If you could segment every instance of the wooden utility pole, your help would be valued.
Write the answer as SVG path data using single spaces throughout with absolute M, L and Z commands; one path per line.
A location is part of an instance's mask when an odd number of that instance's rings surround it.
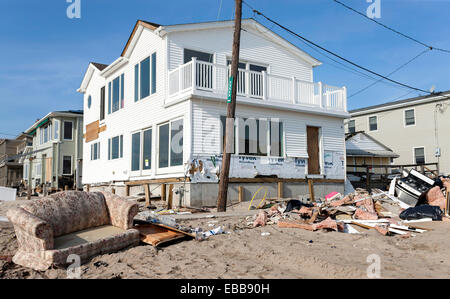
M 227 145 L 234 143 L 234 123 L 236 103 L 238 68 L 239 60 L 240 42 L 242 7 L 242 0 L 235 0 L 235 28 L 233 40 L 231 74 L 229 85 L 231 85 L 231 94 L 228 98 L 227 103 L 227 115 L 225 135 L 226 136 L 223 149 L 223 155 L 221 171 L 219 181 L 219 188 L 217 204 L 217 212 L 226 212 L 227 200 L 231 151 L 227 152 Z

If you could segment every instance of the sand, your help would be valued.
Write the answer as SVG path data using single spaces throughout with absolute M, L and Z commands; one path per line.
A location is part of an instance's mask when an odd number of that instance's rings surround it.
M 322 231 L 312 232 L 299 229 L 279 228 L 275 225 L 251 229 L 247 228 L 245 217 L 223 217 L 212 219 L 182 220 L 182 224 L 209 229 L 209 221 L 219 221 L 213 226 L 222 225 L 231 233 L 209 237 L 206 241 L 182 240 L 157 248 L 147 245 L 142 245 L 110 254 L 97 256 L 87 263 L 81 266 L 81 278 L 91 279 L 98 278 L 224 278 L 367 278 L 367 271 L 370 264 L 366 261 L 369 255 L 376 254 L 380 257 L 380 278 L 450 278 L 450 257 L 447 252 L 450 245 L 450 239 L 445 237 L 450 233 L 450 222 L 436 222 L 419 224 L 434 230 L 405 239 L 398 236 L 384 236 L 373 230 L 357 235 Z M 50 269 L 44 272 L 39 272 L 15 265 L 6 261 L 0 261 L 0 278 L 66 278 L 66 269 Z M 17 243 L 12 225 L 8 223 L 0 222 L 0 255 L 13 255 L 17 249 Z M 0 216 L 4 216 L 7 209 L 15 204 L 0 203 Z M 271 233 L 264 237 L 261 233 Z

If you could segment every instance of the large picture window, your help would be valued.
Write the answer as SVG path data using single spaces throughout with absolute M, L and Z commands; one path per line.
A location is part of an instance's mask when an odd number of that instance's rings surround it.
M 183 119 L 179 119 L 159 126 L 159 157 L 158 164 L 159 168 L 162 168 L 183 165 Z
M 156 93 L 157 76 L 157 72 L 156 65 L 157 64 L 156 57 L 156 52 L 143 60 L 139 63 L 135 65 L 135 101 L 145 98 L 152 94 Z

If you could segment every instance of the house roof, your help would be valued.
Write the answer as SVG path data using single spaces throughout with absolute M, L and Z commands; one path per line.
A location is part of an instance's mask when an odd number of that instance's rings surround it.
M 450 97 L 446 97 L 450 94 L 450 90 L 446 91 L 435 93 L 429 95 L 414 97 L 396 101 L 388 102 L 382 104 L 374 105 L 362 108 L 351 110 L 349 112 L 352 116 L 361 115 L 382 111 L 396 109 L 400 107 L 406 107 L 415 105 L 429 102 L 442 100 L 443 97 L 450 99 Z
M 169 25 L 162 25 L 142 20 L 138 20 L 135 25 L 133 30 L 122 52 L 121 56 L 124 57 L 126 54 L 128 49 L 133 42 L 133 40 L 138 31 L 140 25 L 151 30 L 160 32 L 163 34 L 173 32 L 188 31 L 232 27 L 234 26 L 234 20 L 215 21 L 188 23 Z M 271 30 L 252 18 L 242 19 L 242 27 L 252 25 L 261 30 L 256 30 L 262 35 L 263 35 L 284 47 L 289 49 L 290 51 L 299 56 L 304 60 L 313 66 L 317 66 L 321 64 L 321 62 L 299 48 Z
M 50 112 L 45 116 L 37 121 L 29 128 L 24 132 L 25 134 L 32 135 L 34 134 L 35 130 L 44 124 L 48 121 L 50 117 L 64 116 L 65 117 L 76 117 L 84 115 L 82 110 L 68 110 L 66 111 L 56 111 Z
M 103 70 L 107 67 L 108 67 L 108 65 L 94 62 L 91 62 L 91 64 L 95 66 L 98 70 L 102 71 Z
M 400 156 L 395 153 L 388 147 L 371 136 L 362 131 L 351 133 L 346 134 L 345 138 L 346 142 L 346 156 L 365 157 L 384 157 L 397 158 Z

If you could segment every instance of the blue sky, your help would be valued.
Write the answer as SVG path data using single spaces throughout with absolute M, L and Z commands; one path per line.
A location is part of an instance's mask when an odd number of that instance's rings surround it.
M 226 20 L 233 18 L 234 0 L 168 0 L 164 1 L 142 0 L 81 0 L 81 19 L 68 19 L 65 11 L 70 4 L 63 0 L 0 0 L 0 35 L 1 39 L 0 72 L 0 137 L 12 137 L 27 129 L 37 119 L 54 110 L 82 109 L 82 96 L 77 91 L 89 61 L 109 64 L 119 56 L 138 18 L 161 24 L 172 24 L 203 21 Z M 382 74 L 388 74 L 426 48 L 391 32 L 329 0 L 246 0 L 253 6 L 284 25 L 327 48 L 347 58 Z M 450 0 L 381 0 L 381 22 L 433 46 L 450 49 Z M 427 90 L 434 84 L 437 92 L 450 89 L 450 55 L 432 50 L 393 75 L 393 79 Z M 347 86 L 349 95 L 370 84 L 372 80 L 345 70 L 340 66 L 260 18 L 255 18 L 324 63 L 315 69 L 314 80 L 337 86 Z M 348 106 L 352 109 L 418 95 L 418 93 L 378 82 L 374 87 L 349 99 Z M 363 0 L 340 0 L 361 11 L 365 11 L 370 4 Z M 253 13 L 244 6 L 244 17 L 253 17 Z

